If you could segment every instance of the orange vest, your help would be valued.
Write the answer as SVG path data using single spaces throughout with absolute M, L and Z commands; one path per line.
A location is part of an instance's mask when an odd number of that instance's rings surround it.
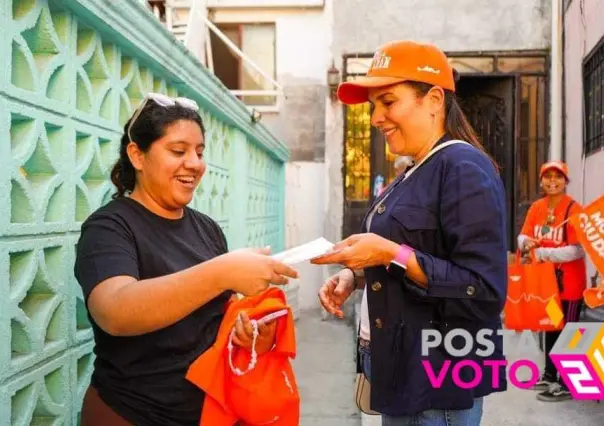
M 550 231 L 542 236 L 542 230 L 547 221 L 548 213 L 547 198 L 542 198 L 534 202 L 529 209 L 521 233 L 530 237 L 542 240 L 541 247 L 560 247 L 579 244 L 574 228 L 568 223 L 562 224 L 567 218 L 581 211 L 581 207 L 576 201 L 571 205 L 574 200 L 565 194 L 553 212 L 555 220 L 553 224 L 549 225 Z M 563 291 L 561 295 L 561 300 L 580 300 L 587 285 L 587 280 L 585 259 L 582 258 L 556 265 L 563 271 Z M 566 229 L 566 241 L 562 238 Z M 568 209 L 568 216 L 565 215 Z
M 240 421 L 241 426 L 298 426 L 300 413 L 298 389 L 290 359 L 296 356 L 295 327 L 292 311 L 287 305 L 284 292 L 280 288 L 272 287 L 257 295 L 237 300 L 233 299 L 229 302 L 214 345 L 193 362 L 185 377 L 206 393 L 199 426 L 231 426 Z M 250 319 L 258 319 L 267 314 L 284 308 L 288 309 L 288 314 L 277 319 L 275 347 L 270 351 L 258 356 L 256 365 L 252 370 L 240 376 L 233 373 L 229 360 L 228 342 L 239 312 L 243 310 L 247 313 Z M 234 346 L 232 356 L 233 366 L 244 372 L 247 370 L 252 355 L 247 350 Z

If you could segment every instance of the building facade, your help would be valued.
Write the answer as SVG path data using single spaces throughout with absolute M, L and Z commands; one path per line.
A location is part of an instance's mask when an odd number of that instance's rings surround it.
M 503 7 L 501 2 L 491 0 L 478 2 L 467 0 L 453 2 L 439 0 L 400 2 L 395 0 L 359 1 L 334 2 L 332 33 L 330 53 L 339 67 L 342 81 L 352 79 L 367 72 L 374 51 L 383 43 L 397 39 L 412 39 L 436 44 L 449 55 L 454 66 L 462 75 L 458 88 L 458 96 L 466 113 L 481 137 L 485 146 L 501 167 L 507 194 L 510 250 L 514 245 L 514 235 L 522 221 L 527 208 L 538 194 L 538 167 L 548 156 L 548 79 L 550 36 L 550 2 L 545 0 L 511 0 Z M 334 240 L 358 231 L 360 220 L 381 178 L 387 183 L 393 176 L 393 156 L 389 153 L 382 138 L 370 128 L 368 105 L 344 107 L 333 98 L 328 104 L 326 114 L 326 156 L 328 170 L 326 234 Z
M 334 92 L 338 82 L 366 74 L 374 52 L 381 44 L 394 39 L 413 39 L 435 43 L 445 51 L 462 76 L 458 92 L 461 104 L 489 152 L 499 163 L 507 194 L 509 250 L 515 250 L 515 237 L 528 207 L 539 195 L 538 168 L 549 156 L 549 88 L 551 13 L 549 0 L 510 0 L 505 7 L 495 0 L 481 2 L 436 0 L 402 2 L 394 0 L 365 1 L 301 0 L 166 0 L 166 4 L 180 5 L 171 16 L 181 15 L 181 23 L 191 19 L 182 5 L 188 2 L 190 8 L 197 7 L 222 32 L 223 38 L 209 30 L 210 47 L 201 54 L 220 81 L 244 101 L 276 135 L 286 142 L 292 153 L 288 167 L 293 169 L 287 176 L 298 176 L 306 183 L 287 192 L 287 225 L 291 231 L 289 243 L 293 245 L 322 235 L 334 242 L 359 230 L 360 220 L 374 194 L 393 177 L 393 159 L 382 137 L 370 128 L 368 105 L 344 107 L 335 99 Z M 321 278 L 310 272 L 310 281 L 302 285 L 315 305 L 314 295 Z M 239 55 L 223 41 L 224 36 L 240 50 Z M 294 212 L 304 212 L 302 224 Z
M 515 249 L 515 237 L 529 205 L 539 196 L 538 168 L 549 156 L 551 0 L 510 0 L 505 7 L 495 0 L 450 2 L 443 0 L 400 2 L 393 0 L 339 2 L 330 0 L 166 0 L 166 17 L 181 16 L 180 22 L 191 22 L 190 10 L 196 9 L 222 32 L 208 31 L 206 49 L 200 54 L 221 82 L 244 101 L 275 134 L 287 143 L 292 153 L 291 162 L 308 169 L 315 179 L 308 180 L 308 197 L 321 197 L 323 216 L 318 219 L 324 235 L 333 241 L 359 231 L 360 218 L 377 190 L 393 177 L 393 158 L 380 135 L 370 128 L 368 106 L 343 107 L 335 98 L 334 91 L 340 81 L 353 79 L 366 73 L 375 50 L 383 43 L 397 39 L 412 39 L 435 43 L 446 52 L 461 75 L 458 96 L 463 108 L 482 139 L 487 150 L 499 164 L 506 188 L 510 251 Z M 324 174 L 314 169 L 317 163 L 324 163 Z M 315 219 L 308 219 L 310 227 L 317 228 Z M 297 200 L 287 199 L 290 206 Z
M 564 76 L 565 120 L 565 157 L 569 167 L 571 180 L 569 186 L 569 194 L 585 205 L 593 201 L 604 193 L 604 180 L 601 173 L 604 168 L 604 16 L 604 0 L 566 0 L 564 11 Z M 590 264 L 590 276 L 594 271 Z
M 148 0 L 149 6 L 160 20 L 192 51 L 227 88 L 257 114 L 257 119 L 267 126 L 280 140 L 285 140 L 291 152 L 290 162 L 322 161 L 324 154 L 325 131 L 324 127 L 326 83 L 326 71 L 330 63 L 329 46 L 325 43 L 330 33 L 329 15 L 326 11 L 332 1 L 318 0 Z

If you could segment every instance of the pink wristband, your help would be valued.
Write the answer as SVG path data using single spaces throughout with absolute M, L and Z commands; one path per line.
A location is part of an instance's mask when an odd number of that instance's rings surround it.
M 402 244 L 395 258 L 391 262 L 391 264 L 395 264 L 403 269 L 407 269 L 408 263 L 411 256 L 413 252 L 413 249 L 406 245 Z

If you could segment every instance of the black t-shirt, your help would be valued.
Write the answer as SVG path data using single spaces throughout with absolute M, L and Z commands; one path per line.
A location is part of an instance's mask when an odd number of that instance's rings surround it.
M 90 319 L 95 337 L 95 367 L 91 382 L 105 402 L 124 418 L 138 426 L 198 425 L 204 396 L 201 390 L 184 378 L 190 364 L 215 341 L 226 303 L 232 293 L 225 292 L 180 321 L 164 329 L 133 337 L 118 337 L 107 334 Z M 95 286 L 108 278 L 121 275 L 131 276 L 141 280 L 162 276 L 180 271 L 227 252 L 226 238 L 217 223 L 200 212 L 187 208 L 182 219 L 172 220 L 160 217 L 132 199 L 119 197 L 93 213 L 84 223 L 77 249 L 75 275 L 82 288 L 86 300 Z

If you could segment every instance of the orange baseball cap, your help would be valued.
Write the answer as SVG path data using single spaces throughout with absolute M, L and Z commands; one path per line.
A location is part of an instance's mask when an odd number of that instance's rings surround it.
M 564 162 L 558 161 L 551 161 L 542 165 L 540 169 L 540 177 L 542 177 L 545 172 L 549 170 L 556 170 L 563 174 L 567 180 L 571 180 L 569 178 L 569 174 L 568 167 Z
M 455 82 L 454 73 L 445 54 L 434 45 L 405 40 L 389 42 L 378 49 L 374 56 L 366 76 L 354 80 L 341 83 L 338 88 L 338 99 L 345 104 L 357 104 L 367 102 L 369 88 L 383 87 L 407 81 L 421 82 L 441 87 L 446 90 L 455 91 Z

